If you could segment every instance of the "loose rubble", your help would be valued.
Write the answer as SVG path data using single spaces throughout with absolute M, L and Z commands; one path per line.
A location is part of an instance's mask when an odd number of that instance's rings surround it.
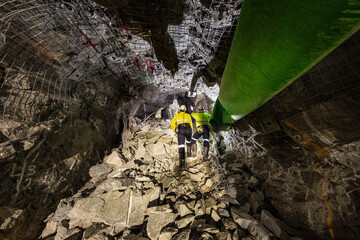
M 124 131 L 122 135 L 123 143 L 104 158 L 103 162 L 92 167 L 89 173 L 91 177 L 90 181 L 73 196 L 69 198 L 61 200 L 56 211 L 45 220 L 46 226 L 41 235 L 41 239 L 89 239 L 93 240 L 110 239 L 132 239 L 136 240 L 145 239 L 158 240 L 217 239 L 221 240 L 252 239 L 266 240 L 273 239 L 292 239 L 284 229 L 291 229 L 265 209 L 264 194 L 256 187 L 259 181 L 244 170 L 233 155 L 218 156 L 210 155 L 210 160 L 205 163 L 202 159 L 200 143 L 195 157 L 186 158 L 186 168 L 181 174 L 174 170 L 178 166 L 177 137 L 169 128 L 169 121 L 158 120 L 141 127 L 134 121 L 130 121 L 130 128 Z M 228 169 L 227 164 L 233 167 Z

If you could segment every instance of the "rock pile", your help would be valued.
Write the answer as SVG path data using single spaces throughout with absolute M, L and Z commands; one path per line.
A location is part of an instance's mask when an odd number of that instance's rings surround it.
M 242 164 L 236 161 L 236 156 L 228 155 L 222 157 L 210 156 L 211 161 L 203 162 L 199 146 L 197 156 L 186 159 L 186 170 L 179 174 L 174 170 L 178 163 L 177 146 L 177 138 L 169 129 L 169 121 L 162 121 L 152 122 L 140 128 L 133 119 L 122 135 L 123 143 L 118 149 L 114 149 L 102 162 L 90 169 L 91 180 L 72 197 L 61 200 L 56 211 L 46 219 L 47 224 L 41 236 L 42 239 L 87 239 L 91 240 L 112 239 L 126 239 L 139 240 L 146 239 L 157 240 L 218 239 L 222 240 L 243 239 L 296 239 L 288 236 L 295 234 L 292 230 L 265 210 L 264 196 L 262 192 L 257 190 L 258 180 L 242 169 Z

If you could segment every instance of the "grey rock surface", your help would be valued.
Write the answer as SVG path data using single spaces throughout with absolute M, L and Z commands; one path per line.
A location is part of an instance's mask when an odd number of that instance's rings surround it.
M 163 212 L 157 212 L 150 214 L 148 218 L 147 229 L 147 235 L 151 238 L 149 239 L 155 240 L 159 238 L 162 228 L 166 226 L 168 224 L 174 222 L 175 216 L 173 213 Z
M 93 178 L 82 187 L 74 196 L 61 201 L 55 213 L 51 214 L 46 220 L 47 224 L 42 236 L 76 237 L 84 231 L 87 239 L 106 239 L 121 235 L 121 239 L 149 239 L 154 240 L 183 239 L 190 239 L 191 233 L 199 239 L 222 239 L 230 240 L 245 237 L 245 230 L 249 232 L 254 239 L 272 239 L 273 235 L 261 224 L 263 224 L 276 234 L 284 236 L 290 228 L 284 228 L 284 223 L 278 221 L 267 211 L 263 211 L 260 222 L 260 215 L 250 215 L 256 212 L 250 210 L 251 202 L 238 203 L 236 195 L 232 196 L 228 195 L 229 191 L 220 184 L 220 179 L 224 180 L 223 185 L 231 184 L 235 191 L 246 188 L 239 179 L 251 179 L 250 175 L 244 171 L 233 177 L 228 177 L 220 167 L 219 159 L 211 155 L 211 161 L 203 162 L 201 154 L 188 160 L 192 165 L 189 171 L 184 171 L 179 175 L 174 174 L 173 167 L 178 164 L 177 156 L 171 157 L 163 152 L 164 144 L 168 144 L 168 148 L 175 154 L 177 150 L 175 135 L 166 135 L 166 125 L 157 126 L 155 121 L 136 132 L 133 128 L 123 133 L 127 143 L 104 158 L 104 163 L 96 165 L 89 170 Z M 139 141 L 141 146 L 145 146 L 147 152 L 153 154 L 151 159 L 138 159 L 137 152 L 128 149 L 135 149 Z M 260 206 L 264 198 L 258 190 L 248 194 L 254 196 L 248 200 L 258 201 Z M 120 156 L 127 155 L 127 162 Z M 253 190 L 253 186 L 247 185 Z M 127 149 L 125 154 L 123 148 Z

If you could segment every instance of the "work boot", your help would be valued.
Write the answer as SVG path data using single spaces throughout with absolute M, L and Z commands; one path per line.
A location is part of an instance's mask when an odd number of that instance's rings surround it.
M 191 146 L 187 146 L 187 157 L 191 157 Z
M 209 147 L 204 147 L 204 153 L 203 160 L 206 161 L 208 160 Z
M 179 156 L 179 168 L 180 172 L 184 169 L 185 165 L 184 167 L 185 163 L 185 153 L 180 153 Z

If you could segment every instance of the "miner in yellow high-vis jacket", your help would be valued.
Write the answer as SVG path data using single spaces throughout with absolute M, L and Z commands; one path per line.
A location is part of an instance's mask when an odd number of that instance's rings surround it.
M 177 133 L 178 137 L 178 141 L 179 161 L 179 166 L 181 171 L 184 166 L 185 162 L 185 140 L 186 138 L 187 152 L 187 156 L 191 158 L 191 139 L 193 126 L 192 122 L 192 118 L 190 114 L 186 113 L 186 106 L 182 105 L 179 110 L 179 111 L 174 117 L 171 121 L 171 127 L 173 131 Z
M 208 159 L 209 147 L 210 122 L 211 116 L 211 115 L 204 112 L 204 107 L 200 106 L 198 109 L 198 113 L 193 113 L 192 115 L 196 120 L 196 131 L 192 137 L 191 145 L 195 144 L 194 147 L 195 152 L 196 150 L 196 142 L 202 135 L 203 139 L 204 153 L 203 159 L 206 160 Z

